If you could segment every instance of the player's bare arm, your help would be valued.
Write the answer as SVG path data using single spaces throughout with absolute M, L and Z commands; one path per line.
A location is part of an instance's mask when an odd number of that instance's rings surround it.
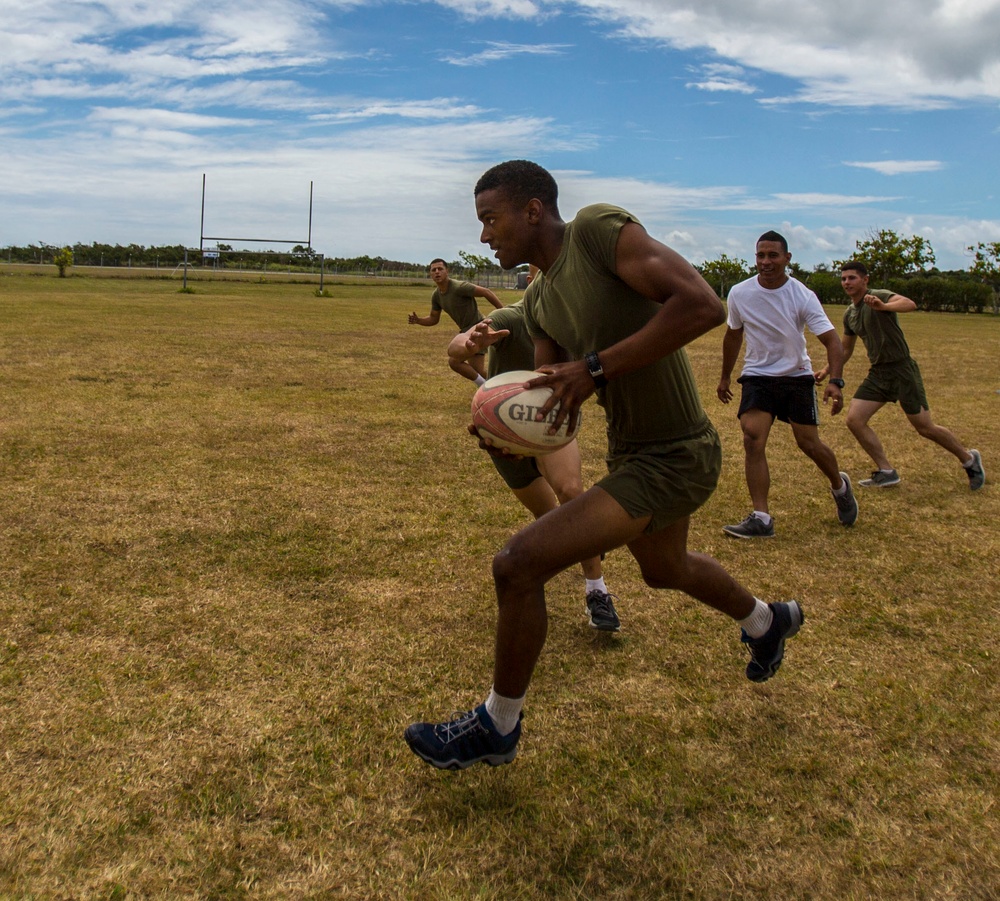
M 844 358 L 843 346 L 836 330 L 832 329 L 817 336 L 818 340 L 823 344 L 827 352 L 827 365 L 824 369 L 824 379 L 828 376 L 838 379 L 842 377 Z M 843 396 L 841 387 L 831 383 L 825 389 L 823 400 L 824 404 L 831 403 L 831 415 L 837 415 L 843 407 Z
M 425 317 L 421 317 L 415 312 L 411 312 L 408 317 L 409 324 L 415 324 L 428 327 L 437 325 L 440 320 L 441 314 L 441 310 L 433 310 Z
M 723 340 L 723 352 L 722 369 L 719 383 L 717 387 L 717 395 L 724 404 L 728 404 L 733 398 L 733 393 L 731 389 L 731 375 L 737 360 L 744 336 L 744 329 L 735 329 L 727 327 Z
M 504 305 L 493 291 L 487 288 L 480 286 L 475 286 L 474 292 L 476 297 L 484 297 L 495 309 L 502 309 Z
M 842 352 L 841 369 L 841 374 L 852 355 L 855 347 L 857 336 L 844 334 L 840 338 Z M 830 373 L 830 364 L 815 372 L 814 376 L 817 383 L 822 383 Z
M 888 301 L 884 301 L 872 294 L 866 294 L 863 298 L 863 302 L 874 310 L 888 312 L 904 313 L 914 311 L 917 307 L 916 303 L 911 299 L 902 295 L 894 294 L 890 297 Z
M 686 345 L 725 321 L 725 311 L 722 303 L 694 267 L 672 249 L 651 238 L 642 226 L 632 221 L 621 228 L 616 249 L 616 274 L 637 293 L 659 304 L 660 308 L 648 323 L 630 336 L 600 352 L 600 360 L 606 378 L 610 380 L 646 366 Z M 567 416 L 575 419 L 581 405 L 596 389 L 584 360 L 542 368 L 549 374 L 528 384 L 552 387 L 553 395 L 539 414 L 543 416 L 558 405 L 559 409 L 553 428 L 558 428 Z

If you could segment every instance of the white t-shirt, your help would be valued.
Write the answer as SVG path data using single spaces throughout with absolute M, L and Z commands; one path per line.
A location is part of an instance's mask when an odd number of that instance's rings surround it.
M 808 328 L 816 336 L 834 329 L 816 294 L 795 278 L 790 278 L 778 289 L 768 289 L 760 285 L 756 275 L 732 287 L 728 297 L 728 326 L 733 329 L 743 329 L 745 346 L 743 376 L 795 377 L 814 374 L 807 350 L 804 329 Z

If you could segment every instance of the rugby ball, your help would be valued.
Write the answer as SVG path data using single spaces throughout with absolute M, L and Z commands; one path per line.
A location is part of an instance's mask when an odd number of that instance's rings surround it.
M 526 390 L 521 386 L 541 373 L 524 370 L 515 370 L 495 376 L 479 387 L 472 400 L 472 413 L 473 423 L 481 437 L 512 454 L 526 456 L 541 456 L 559 449 L 574 439 L 582 418 L 578 411 L 575 429 L 572 435 L 567 435 L 569 423 L 564 421 L 555 435 L 547 433 L 557 417 L 558 407 L 549 412 L 545 420 L 539 421 L 535 418 L 552 393 L 551 389 L 543 387 Z

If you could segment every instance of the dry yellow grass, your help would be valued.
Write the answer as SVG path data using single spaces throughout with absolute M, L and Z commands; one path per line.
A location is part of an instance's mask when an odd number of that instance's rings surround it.
M 606 571 L 625 625 L 620 637 L 595 636 L 583 622 L 581 577 L 567 572 L 550 584 L 551 634 L 529 697 L 521 755 L 509 767 L 440 774 L 410 755 L 400 735 L 409 721 L 477 704 L 489 686 L 494 612 L 489 558 L 526 518 L 464 430 L 472 387 L 446 369 L 447 328 L 408 328 L 405 313 L 426 308 L 431 288 L 330 285 L 331 298 L 315 298 L 309 285 L 198 282 L 195 295 L 177 294 L 178 281 L 0 277 L 0 898 L 733 899 L 995 898 L 1000 892 L 998 637 L 1000 478 L 1000 320 L 914 313 L 904 319 L 937 419 L 982 451 L 992 483 L 973 496 L 955 460 L 916 436 L 895 408 L 875 421 L 905 481 L 898 490 L 860 495 L 861 519 L 851 531 L 837 525 L 823 480 L 780 426 L 770 444 L 779 539 L 761 544 L 726 540 L 720 526 L 744 517 L 748 505 L 735 412 L 715 400 L 721 329 L 691 349 L 706 405 L 724 437 L 724 482 L 694 523 L 691 545 L 714 554 L 762 597 L 800 599 L 809 617 L 776 679 L 759 687 L 746 682 L 737 631 L 683 596 L 646 589 L 626 553 L 611 554 Z M 841 422 L 825 418 L 822 432 L 856 482 L 870 465 Z M 603 428 L 591 406 L 582 433 L 590 480 L 602 472 Z M 848 367 L 849 389 L 864 373 L 860 358 Z

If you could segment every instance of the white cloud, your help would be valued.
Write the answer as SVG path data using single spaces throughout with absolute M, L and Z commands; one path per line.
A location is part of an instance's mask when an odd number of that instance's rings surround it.
M 487 42 L 487 49 L 474 54 L 464 56 L 452 54 L 442 56 L 442 60 L 456 66 L 480 66 L 523 55 L 536 55 L 549 56 L 562 54 L 568 45 L 554 44 L 515 44 L 504 42 Z
M 680 50 L 703 49 L 741 66 L 794 79 L 803 85 L 798 91 L 771 101 L 852 106 L 865 105 L 931 109 L 959 101 L 1000 99 L 1000 0 L 916 0 L 873 7 L 867 0 L 848 0 L 834 5 L 822 0 L 804 0 L 783 6 L 779 16 L 767 0 L 580 0 L 580 5 L 599 18 L 617 25 L 629 39 L 661 42 Z
M 790 206 L 807 207 L 849 207 L 879 203 L 886 203 L 900 199 L 896 197 L 867 195 L 846 195 L 811 192 L 809 193 L 776 193 L 772 196 L 786 207 Z
M 117 108 L 93 107 L 89 117 L 91 121 L 101 122 L 127 123 L 135 126 L 180 129 L 213 129 L 223 127 L 252 125 L 256 123 L 252 120 L 178 112 L 160 109 L 116 107 Z
M 777 142 L 797 105 L 822 114 L 874 107 L 923 110 L 1000 100 L 1000 0 L 929 0 L 884 4 L 807 0 L 775 10 L 759 0 L 431 0 L 420 11 L 440 18 L 442 40 L 425 46 L 418 63 L 439 77 L 422 95 L 394 54 L 413 34 L 365 32 L 363 15 L 342 26 L 337 10 L 356 6 L 389 22 L 395 0 L 218 0 L 209 6 L 189 0 L 119 0 L 69 4 L 47 0 L 0 0 L 0 117 L 4 139 L 4 244 L 14 224 L 31 222 L 32 238 L 64 243 L 84 239 L 165 244 L 196 241 L 201 173 L 209 173 L 209 212 L 224 229 L 236 222 L 256 233 L 301 231 L 309 180 L 316 183 L 316 231 L 325 253 L 373 253 L 419 260 L 458 248 L 479 251 L 470 187 L 490 162 L 516 156 L 557 159 L 564 210 L 569 215 L 585 203 L 610 199 L 632 209 L 652 232 L 694 259 L 751 254 L 756 236 L 780 219 L 801 263 L 842 255 L 872 224 L 932 237 L 940 262 L 978 240 L 1000 239 L 998 221 L 941 216 L 910 221 L 898 210 L 903 198 L 868 194 L 859 169 L 890 175 L 960 171 L 954 159 L 817 161 L 815 178 L 782 193 L 732 182 L 744 177 L 683 168 L 692 143 L 717 134 L 742 138 L 734 120 L 718 117 L 704 131 L 672 122 L 672 111 L 652 103 L 626 111 L 618 133 L 595 134 L 591 119 L 569 117 L 556 104 L 525 111 L 505 107 L 504 61 L 549 57 L 554 80 L 582 45 L 558 42 L 570 17 L 619 54 L 658 63 L 639 76 L 624 70 L 619 88 L 643 96 L 644 85 L 627 81 L 655 71 L 708 95 L 689 105 L 726 112 L 742 104 L 767 117 Z M 677 143 L 677 171 L 665 164 L 651 177 L 623 177 L 638 132 L 647 141 Z M 909 144 L 904 118 L 887 116 L 864 154 L 944 154 Z M 518 41 L 449 42 L 448 21 L 475 21 L 479 37 L 499 36 L 516 19 Z M 607 67 L 595 107 L 616 95 Z M 539 42 L 521 32 L 541 23 Z M 472 79 L 449 66 L 478 67 Z M 364 80 L 339 83 L 363 68 Z
M 435 98 L 424 101 L 397 101 L 373 99 L 339 100 L 329 104 L 337 108 L 331 111 L 313 114 L 311 120 L 317 122 L 345 122 L 387 117 L 408 119 L 445 120 L 470 119 L 484 112 L 474 105 L 462 102 L 452 98 Z
M 745 79 L 746 72 L 742 67 L 728 64 L 712 63 L 701 67 L 698 71 L 696 80 L 687 82 L 686 87 L 699 89 L 711 92 L 723 92 L 749 94 L 755 93 L 759 90 Z
M 853 161 L 844 161 L 844 165 L 859 168 L 872 170 L 884 175 L 910 174 L 937 171 L 944 168 L 944 162 L 936 160 L 884 160 L 871 162 Z

